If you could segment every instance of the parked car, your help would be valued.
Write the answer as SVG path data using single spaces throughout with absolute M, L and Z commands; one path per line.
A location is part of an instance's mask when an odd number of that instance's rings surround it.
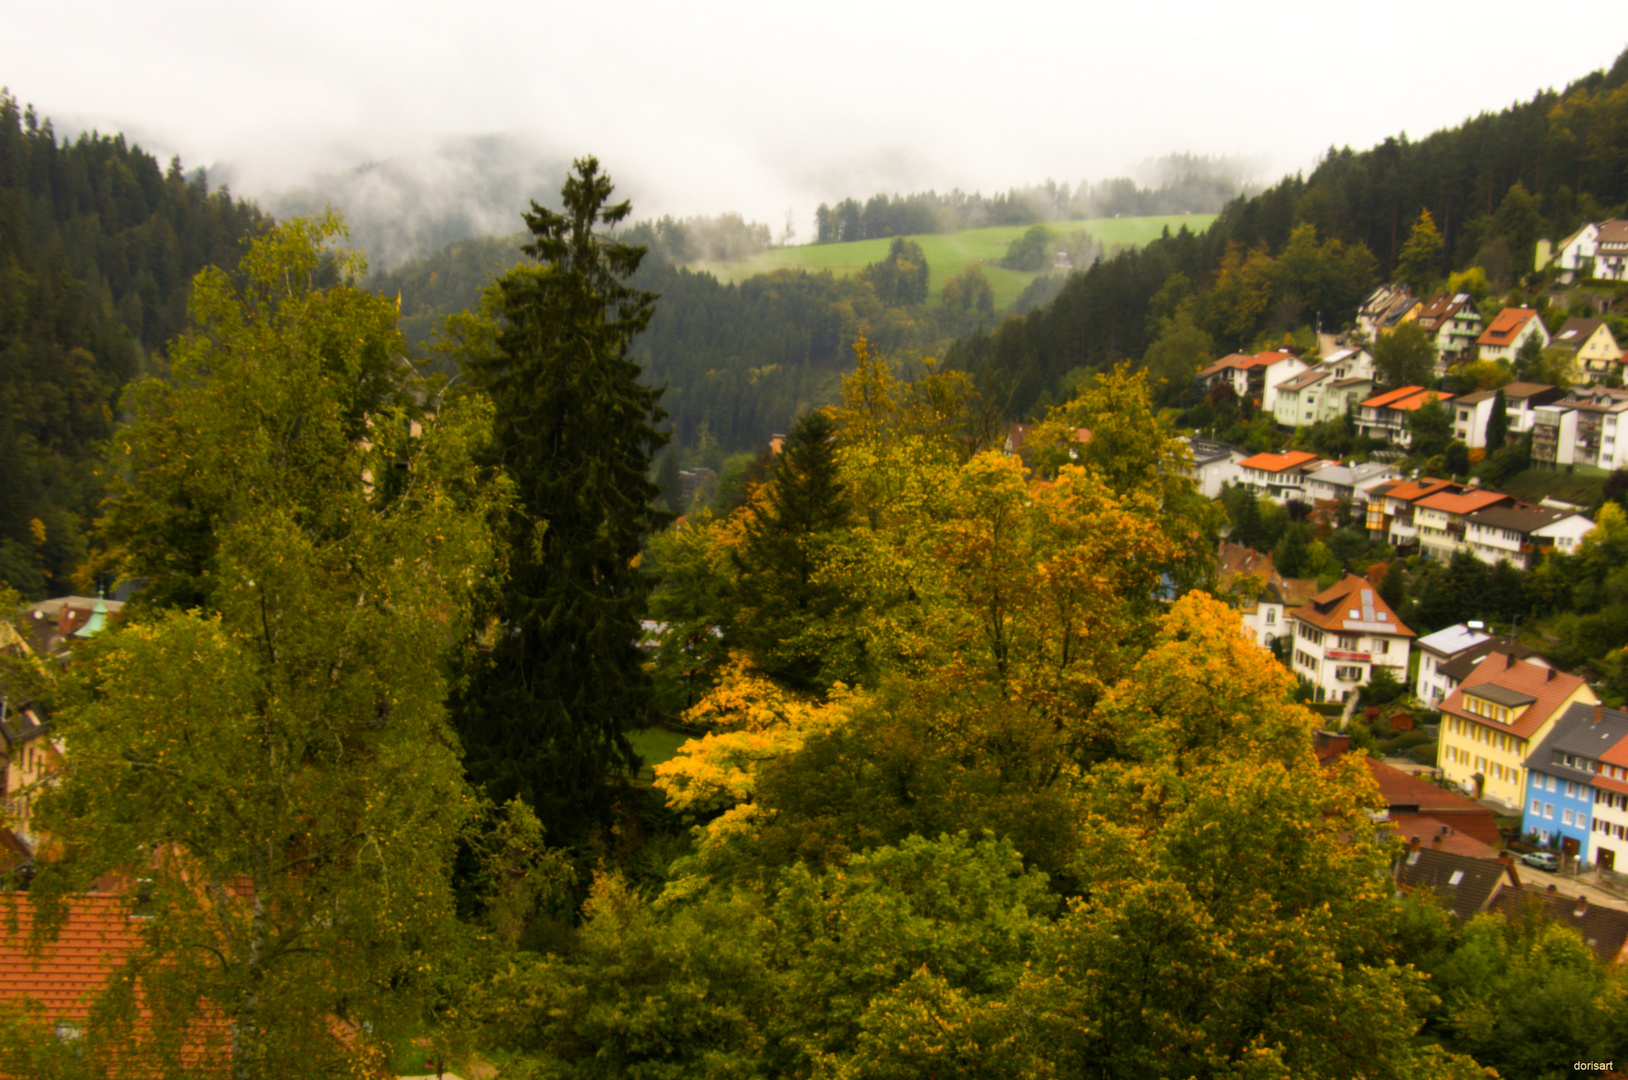
M 1555 853 L 1544 851 L 1526 853 L 1521 856 L 1521 861 L 1527 865 L 1552 872 L 1559 870 L 1559 860 Z

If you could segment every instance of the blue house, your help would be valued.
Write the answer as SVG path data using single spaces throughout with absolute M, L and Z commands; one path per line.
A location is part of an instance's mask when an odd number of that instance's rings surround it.
M 1628 736 L 1628 712 L 1580 703 L 1571 705 L 1526 760 L 1527 786 L 1522 832 L 1536 837 L 1583 864 L 1595 861 L 1591 845 L 1595 796 L 1594 781 L 1600 770 L 1600 757 Z

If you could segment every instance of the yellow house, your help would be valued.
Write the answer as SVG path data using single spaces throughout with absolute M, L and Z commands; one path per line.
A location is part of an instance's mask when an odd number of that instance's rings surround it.
M 1583 679 L 1552 669 L 1518 660 L 1496 651 L 1488 655 L 1442 703 L 1438 764 L 1444 776 L 1478 798 L 1492 798 L 1519 814 L 1524 805 L 1526 785 L 1525 762 L 1532 748 L 1547 735 L 1557 719 L 1574 703 L 1597 704 L 1597 699 Z
M 1600 319 L 1570 318 L 1553 337 L 1552 345 L 1573 351 L 1575 355 L 1574 366 L 1583 379 L 1593 384 L 1609 381 L 1612 375 L 1621 371 L 1623 352 L 1607 324 Z

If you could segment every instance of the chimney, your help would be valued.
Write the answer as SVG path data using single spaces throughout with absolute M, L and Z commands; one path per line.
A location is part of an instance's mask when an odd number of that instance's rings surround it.
M 1411 851 L 1416 852 L 1420 850 L 1420 845 L 1421 841 L 1419 836 L 1416 835 L 1411 837 L 1411 841 L 1409 846 Z
M 1546 673 L 1545 682 L 1552 681 L 1556 673 L 1555 669 L 1553 667 L 1546 669 Z
M 1432 844 L 1433 850 L 1440 851 L 1442 839 L 1439 833 L 1432 837 Z
M 1558 892 L 1556 884 L 1551 883 L 1546 886 L 1546 893 L 1552 895 Z
M 1604 708 L 1603 704 L 1596 704 L 1593 714 L 1592 723 L 1599 724 L 1603 719 Z

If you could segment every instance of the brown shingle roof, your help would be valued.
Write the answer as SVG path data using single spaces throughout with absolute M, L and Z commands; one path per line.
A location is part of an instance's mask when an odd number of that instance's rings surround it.
M 1501 890 L 1489 909 L 1512 919 L 1535 916 L 1575 929 L 1603 963 L 1609 963 L 1621 956 L 1628 939 L 1628 912 L 1596 904 L 1555 892 L 1551 893 L 1543 886 L 1528 884 L 1519 889 L 1508 888 Z
M 1509 867 L 1501 863 L 1423 846 L 1417 851 L 1404 849 L 1395 866 L 1396 881 L 1406 890 L 1428 889 L 1435 893 L 1439 901 L 1462 922 L 1485 910 L 1498 892 Z
M 1554 669 L 1516 660 L 1501 652 L 1491 652 L 1473 669 L 1458 688 L 1441 703 L 1440 711 L 1522 739 L 1528 738 L 1548 721 L 1571 694 L 1587 686 L 1581 678 Z M 1531 696 L 1537 699 L 1507 725 L 1469 712 L 1464 706 L 1464 695 L 1488 683 Z

